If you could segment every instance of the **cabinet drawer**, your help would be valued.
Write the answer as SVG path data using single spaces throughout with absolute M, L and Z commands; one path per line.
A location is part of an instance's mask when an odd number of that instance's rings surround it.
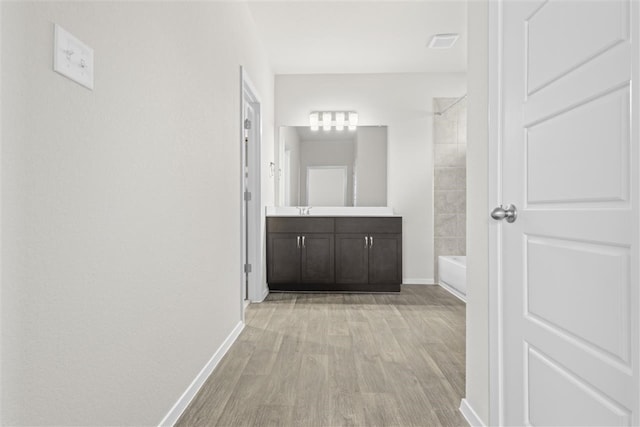
M 334 233 L 334 219 L 325 217 L 266 217 L 266 228 L 268 233 L 280 232 L 283 233 Z
M 347 217 L 343 218 L 335 218 L 335 233 L 402 233 L 402 217 Z

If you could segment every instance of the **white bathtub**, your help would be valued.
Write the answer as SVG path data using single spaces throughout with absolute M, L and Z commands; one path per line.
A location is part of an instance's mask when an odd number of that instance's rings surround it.
M 438 256 L 439 284 L 444 288 L 462 300 L 466 302 L 466 256 Z

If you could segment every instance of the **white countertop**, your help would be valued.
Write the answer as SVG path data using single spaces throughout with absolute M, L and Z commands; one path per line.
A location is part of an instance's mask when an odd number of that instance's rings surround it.
M 356 217 L 363 216 L 398 217 L 401 215 L 395 215 L 392 207 L 299 207 L 284 207 L 266 206 L 266 216 L 321 216 L 325 217 L 338 216 L 352 216 Z M 300 211 L 301 209 L 306 212 L 308 208 L 308 214 L 301 215 Z

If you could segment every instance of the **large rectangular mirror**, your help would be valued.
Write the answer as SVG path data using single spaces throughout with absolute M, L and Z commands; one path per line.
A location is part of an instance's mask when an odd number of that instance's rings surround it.
M 280 206 L 387 206 L 387 126 L 360 126 L 354 131 L 319 130 L 313 131 L 308 127 L 281 127 L 279 134 L 277 169 L 279 173 L 278 196 Z

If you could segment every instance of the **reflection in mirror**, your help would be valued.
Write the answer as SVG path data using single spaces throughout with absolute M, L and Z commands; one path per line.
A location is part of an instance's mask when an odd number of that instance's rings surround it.
M 348 166 L 308 166 L 307 171 L 307 205 L 312 206 L 349 206 L 348 187 Z
M 321 130 L 313 131 L 308 127 L 281 127 L 279 142 L 279 205 L 284 206 L 387 206 L 387 126 L 359 126 L 356 131 L 325 131 Z

